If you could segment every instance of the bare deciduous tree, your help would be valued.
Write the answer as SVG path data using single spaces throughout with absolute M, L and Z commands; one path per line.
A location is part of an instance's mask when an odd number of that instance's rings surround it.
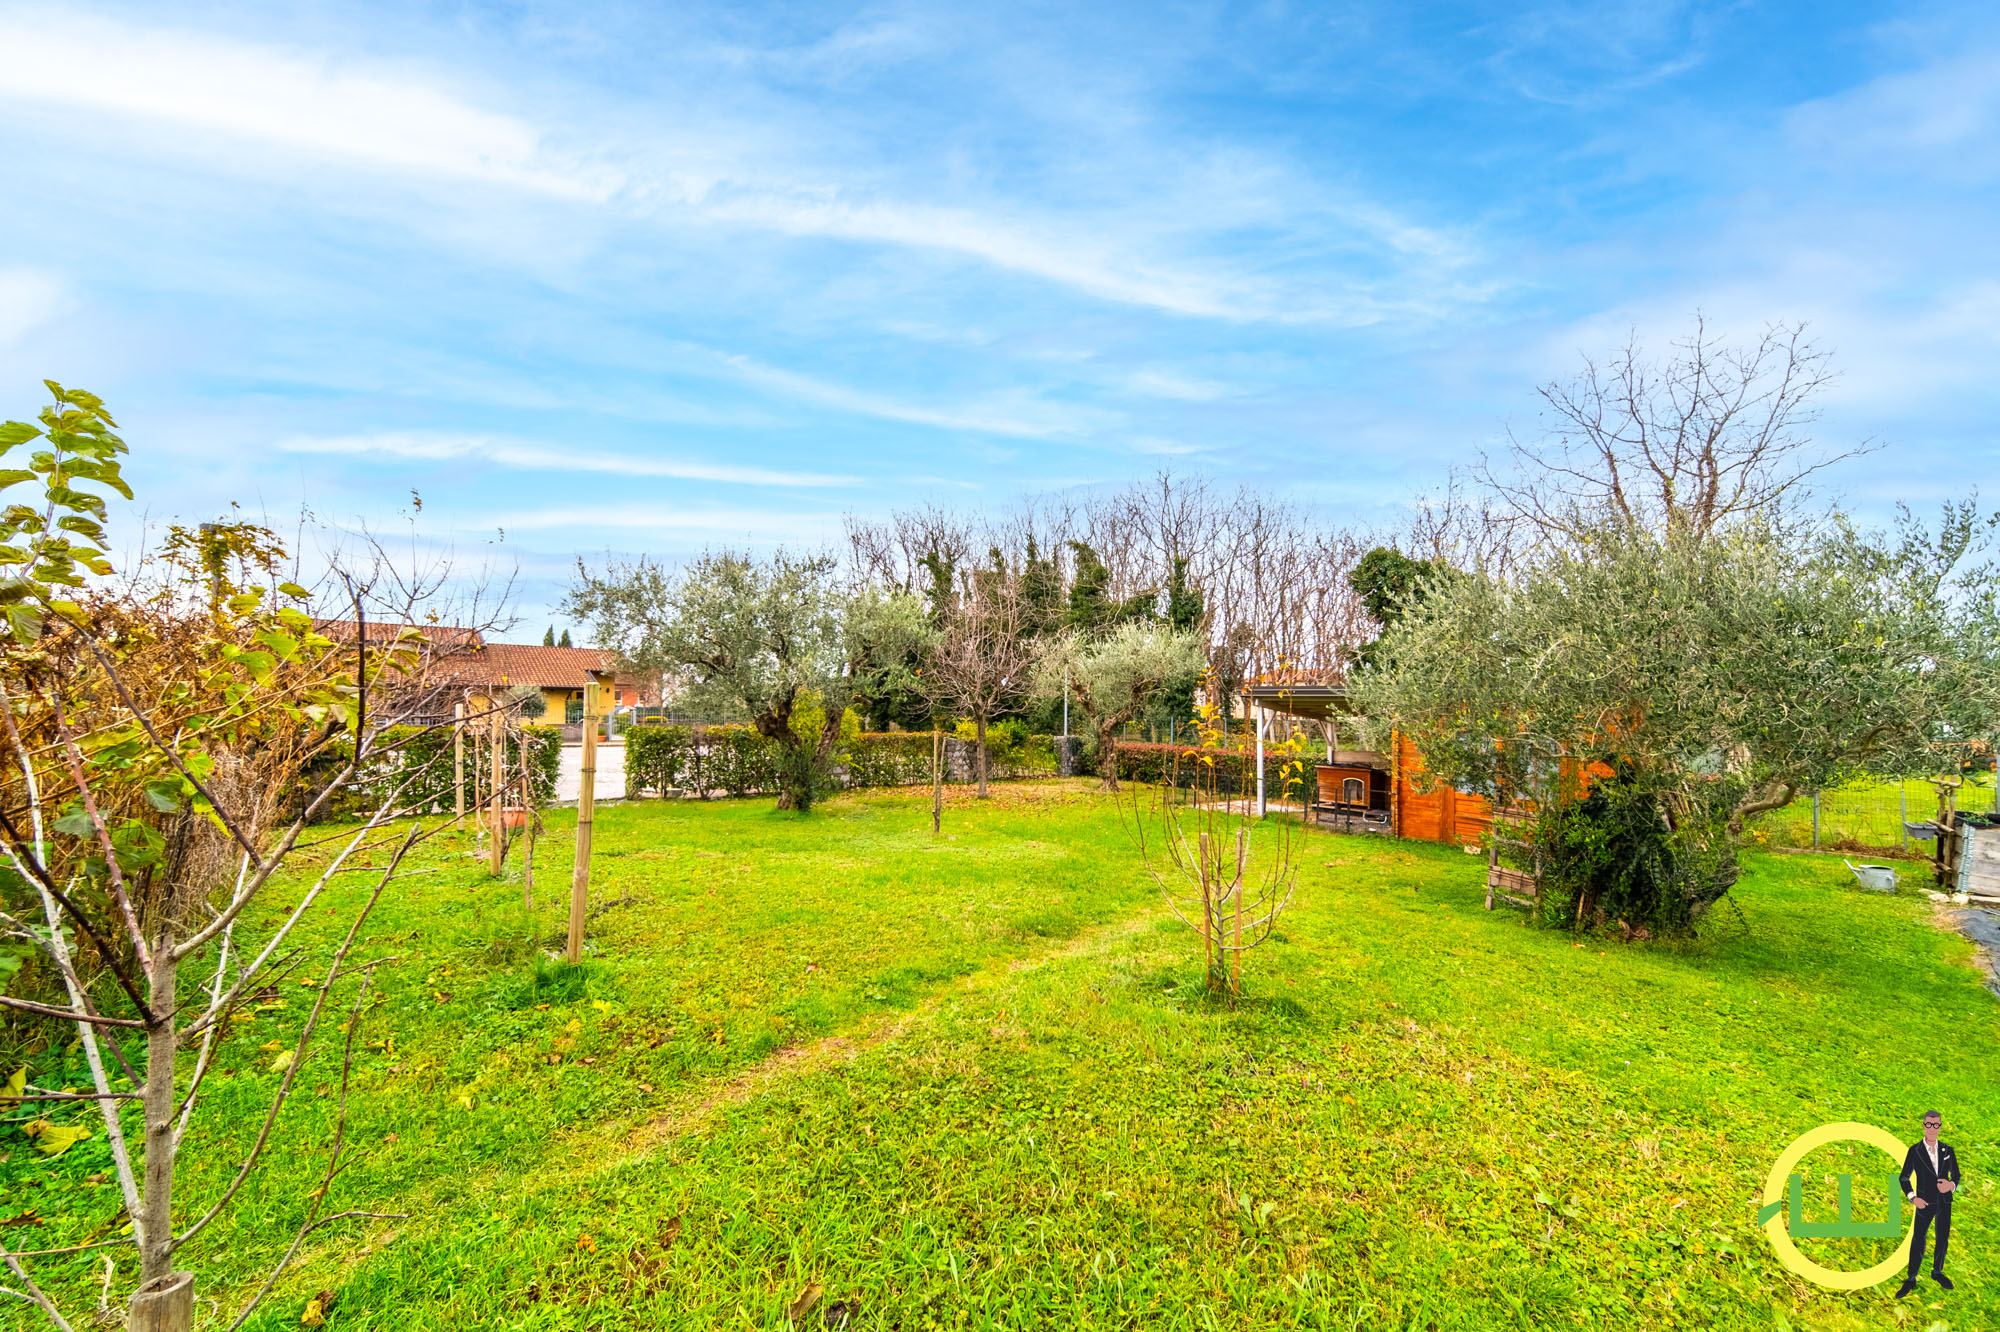
M 1541 389 L 1548 429 L 1533 445 L 1512 440 L 1506 469 L 1483 461 L 1476 474 L 1511 518 L 1546 538 L 1565 539 L 1608 520 L 1659 536 L 1705 537 L 1734 518 L 1760 513 L 1768 520 L 1804 496 L 1815 473 L 1867 449 L 1822 446 L 1809 432 L 1818 415 L 1816 400 L 1831 381 L 1830 355 L 1806 338 L 1804 323 L 1772 325 L 1748 346 L 1730 345 L 1697 315 L 1694 331 L 1661 362 L 1649 361 L 1635 336 L 1605 365 L 1586 358 L 1583 371 L 1569 383 L 1553 383 Z
M 1240 813 L 1223 797 L 1214 755 L 1203 752 L 1187 759 L 1192 771 L 1155 786 L 1149 796 L 1134 790 L 1128 812 L 1145 863 L 1173 913 L 1203 939 L 1206 989 L 1233 1004 L 1240 993 L 1244 953 L 1270 939 L 1278 919 L 1291 902 L 1297 883 L 1296 853 L 1304 828 L 1289 818 L 1267 821 L 1253 817 L 1247 802 Z M 1303 765 L 1296 756 L 1301 746 L 1295 736 L 1280 746 L 1284 788 L 1304 784 Z M 1204 751 L 1220 744 L 1219 709 L 1211 702 L 1199 708 L 1197 726 Z M 1187 800 L 1180 797 L 1183 779 L 1187 785 Z
M 1020 579 L 1002 564 L 972 571 L 962 581 L 960 593 L 947 612 L 930 657 L 930 669 L 936 680 L 938 697 L 964 712 L 975 723 L 977 748 L 977 795 L 982 799 L 988 796 L 989 759 L 986 728 L 1006 707 L 1026 696 L 1038 646 L 1025 621 Z

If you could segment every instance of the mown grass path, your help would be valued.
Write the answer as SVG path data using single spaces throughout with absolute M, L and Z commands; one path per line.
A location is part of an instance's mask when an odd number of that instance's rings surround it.
M 1207 1004 L 1185 930 L 1164 916 L 1111 807 L 1080 789 L 1050 785 L 954 804 L 934 842 L 923 801 L 890 793 L 845 798 L 803 822 L 754 802 L 616 807 L 600 814 L 593 961 L 580 993 L 531 962 L 559 913 L 520 911 L 518 877 L 496 885 L 466 858 L 442 861 L 378 919 L 371 947 L 406 959 L 385 971 L 351 1119 L 372 1154 L 341 1179 L 337 1206 L 411 1211 L 408 1222 L 324 1238 L 255 1327 L 294 1327 L 306 1294 L 339 1289 L 332 1326 L 363 1328 L 782 1327 L 802 1291 L 862 1327 L 1773 1327 L 1777 1307 L 1800 1329 L 2000 1325 L 1989 1281 L 2000 1154 L 2000 1008 L 1922 901 L 1850 892 L 1837 861 L 1754 857 L 1731 915 L 1691 946 L 1586 944 L 1480 909 L 1480 862 L 1455 850 L 1314 835 L 1298 906 L 1251 964 L 1248 1001 L 1231 1013 Z M 1825 1120 L 1857 1118 L 1902 1132 L 1934 1104 L 1967 1163 L 1951 1265 L 1960 1289 L 1898 1313 L 1885 1293 L 1833 1296 L 1787 1278 L 1752 1231 L 1753 1193 L 1782 1145 Z M 240 1285 L 285 1241 L 313 1161 L 277 1160 L 196 1265 L 208 1290 Z M 116 1206 L 95 1140 L 7 1185 L 10 1212 L 34 1191 L 44 1244 L 95 1233 Z M 296 1005 L 266 1010 L 231 1038 L 227 1078 L 202 1111 L 222 1143 L 189 1192 L 209 1191 L 269 1085 L 262 1046 L 296 1021 Z M 325 1063 L 288 1119 L 300 1142 L 315 1142 L 329 1107 Z M 1806 1171 L 1816 1199 L 1830 1203 L 1829 1171 L 1889 1168 L 1829 1151 Z M 537 878 L 567 884 L 558 826 Z M 1845 1267 L 1872 1260 L 1862 1241 L 1820 1242 Z

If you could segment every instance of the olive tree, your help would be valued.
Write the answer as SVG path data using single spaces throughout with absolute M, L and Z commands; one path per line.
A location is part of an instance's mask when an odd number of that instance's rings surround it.
M 1544 547 L 1506 580 L 1464 571 L 1438 571 L 1379 642 L 1372 667 L 1356 674 L 1355 694 L 1375 727 L 1407 734 L 1439 779 L 1493 791 L 1530 784 L 1524 765 L 1536 754 L 1615 766 L 1622 781 L 1660 794 L 1670 822 L 1712 818 L 1726 836 L 1740 832 L 1744 818 L 1855 775 L 1936 772 L 1953 746 L 1990 735 L 2000 714 L 2000 655 L 1994 569 L 1978 559 L 1993 527 L 1968 502 L 1949 506 L 1934 532 L 1906 516 L 1892 535 L 1863 533 L 1836 517 L 1807 532 L 1747 520 L 1705 533 L 1655 536 L 1615 519 L 1577 532 L 1568 544 Z
M 832 557 L 776 552 L 765 560 L 726 550 L 704 554 L 678 573 L 648 559 L 612 564 L 598 575 L 581 562 L 563 611 L 591 624 L 595 640 L 634 673 L 686 679 L 682 701 L 739 712 L 780 750 L 779 809 L 808 810 L 825 780 L 845 710 L 890 689 L 908 686 L 909 662 L 930 636 L 922 601 L 907 593 L 840 587 Z M 825 710 L 818 734 L 801 734 L 793 721 L 814 700 Z
M 1097 638 L 1070 632 L 1051 640 L 1039 661 L 1036 678 L 1037 690 L 1043 697 L 1067 697 L 1084 715 L 1095 736 L 1100 777 L 1106 791 L 1117 791 L 1116 731 L 1140 713 L 1158 694 L 1198 678 L 1204 669 L 1204 644 L 1196 634 L 1179 633 L 1158 624 L 1126 623 Z

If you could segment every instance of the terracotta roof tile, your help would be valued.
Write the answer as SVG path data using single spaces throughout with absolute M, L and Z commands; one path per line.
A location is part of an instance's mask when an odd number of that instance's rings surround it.
M 610 654 L 597 649 L 552 647 L 540 645 L 487 643 L 480 649 L 445 659 L 437 666 L 467 684 L 517 685 L 530 684 L 545 688 L 580 689 L 590 682 L 590 671 L 611 669 Z

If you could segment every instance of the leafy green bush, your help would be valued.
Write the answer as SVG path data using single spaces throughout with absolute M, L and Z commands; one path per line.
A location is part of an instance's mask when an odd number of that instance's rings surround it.
M 747 725 L 686 726 L 645 723 L 625 733 L 627 790 L 691 790 L 704 795 L 715 790 L 738 796 L 776 791 L 778 746 Z
M 884 733 L 862 733 L 844 756 L 847 784 L 854 787 L 878 787 L 927 784 L 931 779 L 932 736 L 928 731 Z
M 1614 775 L 1596 780 L 1584 796 L 1548 804 L 1532 829 L 1541 860 L 1537 913 L 1544 922 L 1567 928 L 1589 928 L 1616 922 L 1628 932 L 1685 933 L 1735 883 L 1738 872 L 1734 843 L 1726 825 L 1737 794 L 1728 782 L 1711 782 L 1712 790 L 1698 788 L 1695 801 L 1664 794 L 1643 780 L 1629 764 L 1620 763 Z

